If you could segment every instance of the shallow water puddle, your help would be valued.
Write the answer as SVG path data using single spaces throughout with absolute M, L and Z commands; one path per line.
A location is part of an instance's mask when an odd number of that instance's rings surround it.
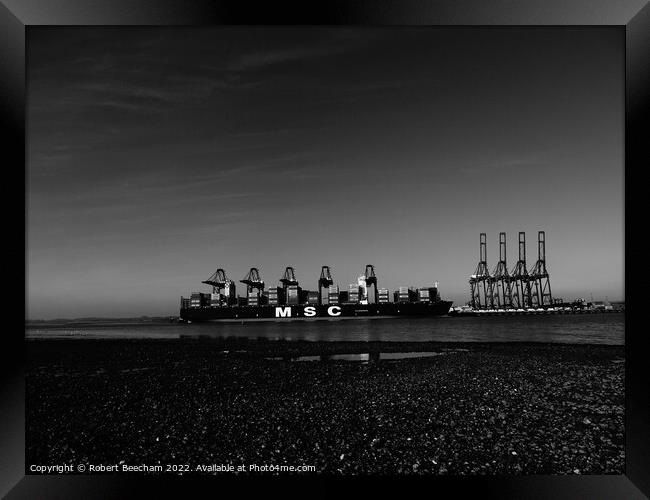
M 291 358 L 275 357 L 267 357 L 266 360 L 313 361 L 329 361 L 333 360 L 356 361 L 362 362 L 385 360 L 395 360 L 411 358 L 421 358 L 445 355 L 460 351 L 467 351 L 464 349 L 460 350 L 445 349 L 444 352 L 402 352 L 380 353 L 341 354 L 327 355 L 320 355 L 300 356 Z
M 437 356 L 449 354 L 454 351 L 450 351 L 446 352 L 416 352 L 394 353 L 381 353 L 381 359 L 385 359 L 390 360 L 395 359 L 416 358 Z

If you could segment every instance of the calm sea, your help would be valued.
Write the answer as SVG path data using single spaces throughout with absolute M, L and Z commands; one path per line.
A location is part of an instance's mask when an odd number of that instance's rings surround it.
M 407 341 L 524 342 L 583 343 L 624 345 L 624 315 L 620 313 L 607 314 L 530 316 L 446 317 L 408 319 L 323 320 L 306 322 L 302 321 L 276 323 L 272 322 L 265 323 L 149 324 L 120 325 L 116 324 L 79 326 L 31 327 L 26 329 L 26 338 L 143 338 L 160 339 L 189 337 L 196 338 L 240 337 L 316 341 Z

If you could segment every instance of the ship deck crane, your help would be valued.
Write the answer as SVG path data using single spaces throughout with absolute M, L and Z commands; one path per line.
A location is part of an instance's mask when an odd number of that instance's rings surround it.
M 377 278 L 375 272 L 374 265 L 366 265 L 365 272 L 365 276 L 366 286 L 368 287 L 373 284 L 374 290 L 374 303 L 378 303 L 378 289 Z
M 229 281 L 224 270 L 219 268 L 206 280 L 202 281 L 202 283 L 213 286 L 213 291 L 216 292 L 221 289 L 225 287 L 228 281 Z
M 298 286 L 299 282 L 297 280 L 295 276 L 295 271 L 293 267 L 287 266 L 282 278 L 279 280 L 283 285 L 285 289 L 290 286 Z
M 228 278 L 224 270 L 219 268 L 206 280 L 202 281 L 202 283 L 209 285 L 213 287 L 213 293 L 216 293 L 225 295 L 227 303 L 231 305 L 236 301 L 236 294 L 234 282 Z
M 258 268 L 252 267 L 248 273 L 240 282 L 247 285 L 247 293 L 250 294 L 256 288 L 259 293 L 263 291 L 265 287 L 265 283 L 261 279 Z
M 330 267 L 328 266 L 322 266 L 321 274 L 319 279 L 318 284 L 319 304 L 322 304 L 322 287 L 327 289 L 334 284 L 331 274 Z

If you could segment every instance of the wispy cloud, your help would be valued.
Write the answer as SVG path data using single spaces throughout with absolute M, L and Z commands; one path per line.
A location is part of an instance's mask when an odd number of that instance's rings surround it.
M 460 172 L 467 174 L 475 174 L 484 173 L 492 171 L 512 170 L 543 166 L 545 164 L 539 160 L 525 159 L 512 159 L 496 162 L 482 163 L 468 166 L 460 167 Z
M 242 55 L 228 66 L 228 71 L 235 72 L 257 71 L 272 66 L 289 62 L 293 62 L 325 56 L 331 55 L 341 50 L 331 46 L 316 46 L 309 46 L 255 51 Z

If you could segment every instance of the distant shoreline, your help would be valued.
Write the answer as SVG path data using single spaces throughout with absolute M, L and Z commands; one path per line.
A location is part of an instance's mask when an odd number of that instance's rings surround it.
M 128 318 L 89 318 L 67 319 L 43 320 L 26 320 L 25 324 L 25 328 L 54 327 L 85 326 L 119 325 L 128 326 L 149 325 L 154 324 L 158 325 L 169 324 L 173 324 L 176 322 L 169 319 L 177 316 L 170 315 L 165 317 Z

